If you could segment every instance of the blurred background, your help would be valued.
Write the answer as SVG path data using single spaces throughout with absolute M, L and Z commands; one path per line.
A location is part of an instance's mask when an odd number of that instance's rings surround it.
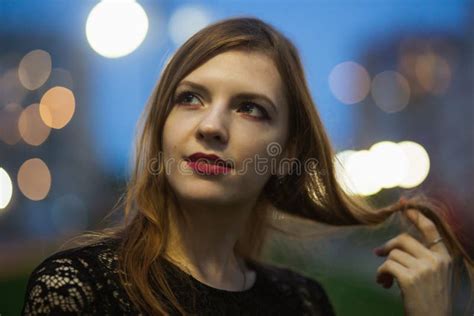
M 384 0 L 324 1 L 320 0 L 158 1 L 109 0 L 97 1 L 50 1 L 0 0 L 0 314 L 18 315 L 22 307 L 27 279 L 33 268 L 57 249 L 65 241 L 85 230 L 97 228 L 125 188 L 137 121 L 167 60 L 188 37 L 209 23 L 231 16 L 255 16 L 275 26 L 293 41 L 301 53 L 310 89 L 337 153 L 339 182 L 353 194 L 363 195 L 380 206 L 396 201 L 402 193 L 422 192 L 450 205 L 449 220 L 472 255 L 474 235 L 474 128 L 474 66 L 473 62 L 474 2 L 469 0 Z M 402 315 L 403 311 L 397 286 L 387 290 L 375 283 L 375 269 L 384 262 L 372 254 L 372 248 L 397 235 L 388 229 L 379 234 L 356 233 L 355 237 L 333 240 L 330 247 L 302 255 L 287 253 L 276 246 L 271 249 L 270 257 L 316 278 L 324 285 L 339 315 Z M 466 276 L 456 306 L 456 315 L 461 314 L 468 292 Z

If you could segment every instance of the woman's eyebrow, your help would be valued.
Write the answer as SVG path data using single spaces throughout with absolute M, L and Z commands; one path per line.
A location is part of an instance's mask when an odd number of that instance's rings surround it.
M 277 108 L 272 100 L 268 97 L 262 94 L 250 92 L 241 92 L 243 93 L 239 93 L 234 97 L 236 98 L 257 99 L 261 99 L 265 101 L 271 106 L 275 113 L 278 113 Z M 200 84 L 190 81 L 186 80 L 179 82 L 178 87 L 184 85 L 185 85 L 202 92 L 205 94 L 209 95 L 209 93 L 208 89 L 204 86 Z

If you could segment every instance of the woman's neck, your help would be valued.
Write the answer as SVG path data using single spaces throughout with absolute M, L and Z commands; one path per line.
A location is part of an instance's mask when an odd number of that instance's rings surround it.
M 219 207 L 205 207 L 194 204 L 192 206 L 185 203 L 180 203 L 180 212 L 170 212 L 170 230 L 168 246 L 166 247 L 165 256 L 187 273 L 191 274 L 197 280 L 210 286 L 231 291 L 238 291 L 251 286 L 254 275 L 253 271 L 248 270 L 242 258 L 235 253 L 235 245 L 241 235 L 244 227 L 253 205 L 244 205 L 225 208 Z M 248 280 L 244 286 L 243 281 Z

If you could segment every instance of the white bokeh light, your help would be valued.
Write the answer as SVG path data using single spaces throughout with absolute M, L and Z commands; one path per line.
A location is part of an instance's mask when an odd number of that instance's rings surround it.
M 410 141 L 399 142 L 399 148 L 403 151 L 407 158 L 408 162 L 407 171 L 404 178 L 400 180 L 399 186 L 403 188 L 411 188 L 415 187 L 419 185 L 424 181 L 428 174 L 430 169 L 430 161 L 429 156 L 426 150 L 420 144 Z
M 407 159 L 402 149 L 396 143 L 388 141 L 382 141 L 371 146 L 370 150 L 374 159 L 374 165 L 370 166 L 378 176 L 379 185 L 383 188 L 393 188 L 399 185 L 399 184 L 404 177 L 407 171 L 408 163 Z
M 398 143 L 387 141 L 381 141 L 371 146 L 369 150 L 346 150 L 338 153 L 334 158 L 335 173 L 336 179 L 341 187 L 347 194 L 367 196 L 376 194 L 383 189 L 388 189 L 396 187 L 407 188 L 412 188 L 421 184 L 428 175 L 430 167 L 430 161 L 429 156 L 423 146 L 412 141 L 405 141 Z
M 356 192 L 354 185 L 349 178 L 346 167 L 348 159 L 353 154 L 357 152 L 353 150 L 346 150 L 341 152 L 337 153 L 334 159 L 335 173 L 336 179 L 338 183 L 345 192 L 352 195 Z
M 104 57 L 113 58 L 123 57 L 131 53 L 142 43 L 146 36 L 148 29 L 148 18 L 143 8 L 135 0 L 103 0 L 93 8 L 88 17 L 86 24 L 86 34 L 88 42 L 95 51 Z
M 347 174 L 354 188 L 356 194 L 366 196 L 372 195 L 378 193 L 381 189 L 379 182 L 378 175 L 372 167 L 375 163 L 375 160 L 371 152 L 367 150 L 362 150 L 354 153 L 348 157 L 346 165 Z
M 11 179 L 7 172 L 2 168 L 0 168 L 0 210 L 6 208 L 9 203 L 11 199 L 13 190 L 12 183 Z
M 200 6 L 194 5 L 187 5 L 177 9 L 172 15 L 169 20 L 168 29 L 169 35 L 175 45 L 179 46 L 184 43 L 187 39 L 210 23 L 212 18 L 209 12 L 204 8 Z

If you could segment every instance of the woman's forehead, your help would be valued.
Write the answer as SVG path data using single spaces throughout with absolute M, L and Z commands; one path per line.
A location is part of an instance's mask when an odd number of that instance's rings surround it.
M 220 90 L 232 93 L 241 93 L 258 94 L 265 95 L 277 105 L 282 106 L 284 102 L 283 85 L 280 74 L 274 64 L 273 60 L 265 54 L 256 52 L 228 51 L 215 56 L 194 70 L 179 83 L 184 84 L 187 82 L 195 83 L 215 91 Z

